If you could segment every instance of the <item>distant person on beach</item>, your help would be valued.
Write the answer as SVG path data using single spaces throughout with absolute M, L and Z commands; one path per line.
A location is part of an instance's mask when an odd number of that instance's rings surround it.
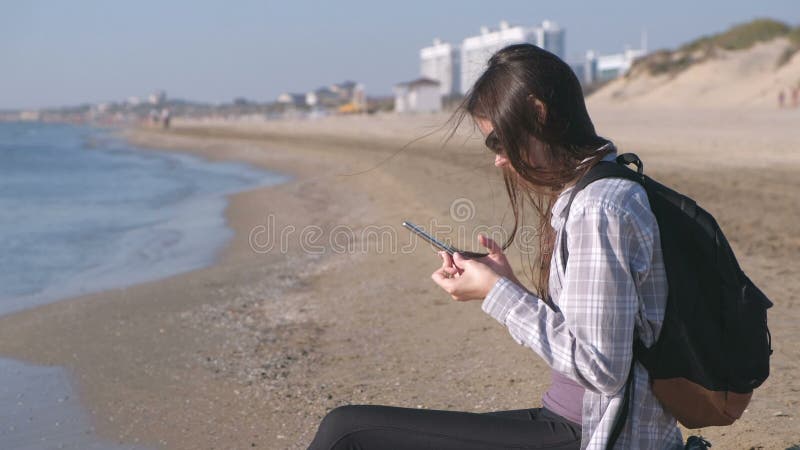
M 162 125 L 164 129 L 168 129 L 170 126 L 171 114 L 169 109 L 168 108 L 164 108 L 161 112 L 161 119 Z
M 637 361 L 632 368 L 634 336 L 650 347 L 661 331 L 667 298 L 667 283 L 658 227 L 643 186 L 627 179 L 609 178 L 596 181 L 576 195 L 566 218 L 565 206 L 576 181 L 600 160 L 614 161 L 616 149 L 613 143 L 597 134 L 586 108 L 580 84 L 569 66 L 552 54 L 528 43 L 503 47 L 489 59 L 487 66 L 450 120 L 455 130 L 467 116 L 478 127 L 494 157 L 494 165 L 502 171 L 514 218 L 514 231 L 502 246 L 485 235 L 479 239 L 490 255 L 472 260 L 441 252 L 442 265 L 432 273 L 432 280 L 456 301 L 482 300 L 482 310 L 506 327 L 514 340 L 536 352 L 550 367 L 551 384 L 541 399 L 541 407 L 484 413 L 417 409 L 372 405 L 354 405 L 335 408 L 322 420 L 310 450 L 351 449 L 605 449 L 622 406 L 628 374 L 632 373 L 632 400 L 614 447 L 621 449 L 683 449 L 681 433 L 674 418 L 653 395 L 647 370 Z M 534 211 L 538 224 L 538 259 L 532 270 L 532 291 L 522 285 L 504 254 L 523 222 L 523 211 Z M 566 238 L 567 262 L 558 248 Z
M 793 108 L 797 108 L 800 103 L 800 87 L 794 87 L 792 90 L 792 106 Z

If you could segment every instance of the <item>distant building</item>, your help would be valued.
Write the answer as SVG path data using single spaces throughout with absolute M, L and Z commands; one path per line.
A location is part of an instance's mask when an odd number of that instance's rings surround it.
M 353 94 L 358 84 L 352 81 L 345 81 L 345 82 L 329 86 L 330 91 L 338 95 L 339 99 L 343 101 L 348 102 L 353 99 Z
M 432 46 L 425 47 L 420 50 L 420 73 L 421 77 L 438 81 L 440 84 L 440 94 L 443 96 L 449 96 L 460 92 L 460 51 L 459 47 L 446 42 L 443 42 L 437 38 L 433 42 Z
M 508 22 L 501 20 L 498 30 L 491 30 L 487 27 L 481 27 L 479 35 L 468 37 L 464 39 L 461 45 L 461 68 L 460 85 L 461 93 L 466 93 L 485 69 L 489 58 L 492 54 L 504 47 L 512 44 L 529 43 L 544 49 L 563 59 L 565 54 L 565 30 L 552 21 L 545 20 L 540 26 L 528 28 L 521 26 L 510 26 Z
M 305 94 L 305 103 L 310 106 L 316 106 L 317 102 L 317 96 L 315 91 L 313 91 Z
M 351 98 L 350 103 L 346 104 L 351 106 L 354 112 L 363 112 L 367 110 L 367 98 L 365 88 L 363 84 L 357 83 L 354 87 L 351 94 Z
M 442 110 L 442 97 L 440 91 L 440 82 L 427 78 L 420 78 L 412 81 L 397 84 L 394 86 L 395 102 L 395 112 L 401 113 L 418 112 L 433 112 Z
M 599 81 L 602 81 L 624 75 L 630 68 L 635 60 L 645 54 L 644 50 L 628 49 L 622 53 L 598 56 L 597 61 L 597 77 Z
M 366 98 L 364 85 L 353 81 L 347 81 L 330 85 L 305 94 L 304 104 L 312 107 L 334 109 L 350 113 L 364 111 L 366 107 Z M 288 96 L 296 94 L 282 94 Z M 289 100 L 289 97 L 282 98 Z
M 19 113 L 19 120 L 24 121 L 38 121 L 41 119 L 41 115 L 39 111 L 33 110 L 29 110 L 27 111 L 23 111 Z
M 625 75 L 632 65 L 635 60 L 646 54 L 646 49 L 627 49 L 621 53 L 605 55 L 598 55 L 591 51 L 587 52 L 584 68 L 583 79 L 584 84 L 588 84 L 607 81 Z
M 366 111 L 366 96 L 364 86 L 363 84 L 350 81 L 346 81 L 342 83 L 336 84 L 330 86 L 331 91 L 339 95 L 339 106 L 338 111 L 350 113 Z
M 584 78 L 585 78 L 584 74 L 586 70 L 586 64 L 584 60 L 580 60 L 576 61 L 569 61 L 567 62 L 570 67 L 582 85 L 584 83 Z
M 162 90 L 158 90 L 150 94 L 148 98 L 150 104 L 153 105 L 159 105 L 163 104 L 166 100 L 166 92 Z
M 339 102 L 339 94 L 326 87 L 322 87 L 306 94 L 306 104 L 310 106 L 329 106 L 327 107 L 337 106 Z
M 548 20 L 544 20 L 540 27 L 534 28 L 537 38 L 536 45 L 554 54 L 563 60 L 566 56 L 565 34 L 565 30 L 552 21 Z
M 647 35 L 646 30 L 642 30 L 641 39 L 639 50 L 628 47 L 622 52 L 613 54 L 604 55 L 600 55 L 591 50 L 587 51 L 584 62 L 582 63 L 576 63 L 573 67 L 580 67 L 580 71 L 576 70 L 576 73 L 584 85 L 607 81 L 625 75 L 632 66 L 636 59 L 643 57 L 647 54 Z
M 298 106 L 302 106 L 306 105 L 307 94 L 297 93 L 282 93 L 276 99 L 277 103 L 285 104 L 289 105 Z

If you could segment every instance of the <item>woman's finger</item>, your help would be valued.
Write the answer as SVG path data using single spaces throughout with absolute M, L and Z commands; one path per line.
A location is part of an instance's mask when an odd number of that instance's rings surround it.
M 446 273 L 444 274 L 446 274 L 452 277 L 460 275 L 462 273 L 457 268 L 453 267 L 445 267 L 441 269 Z
M 455 268 L 458 274 L 463 273 L 463 269 L 455 264 L 453 257 L 448 253 L 440 250 L 439 255 L 443 258 L 443 263 L 442 268 Z
M 444 269 L 439 269 L 432 274 L 431 277 L 435 283 L 441 287 L 446 292 L 452 295 L 455 290 L 455 284 L 457 281 L 457 279 L 445 272 Z
M 474 262 L 475 260 L 468 258 L 464 257 L 461 253 L 456 252 L 453 256 L 453 260 L 454 266 L 462 270 L 469 264 Z
M 447 252 L 441 251 L 437 252 L 442 260 L 442 268 L 449 267 L 453 266 L 452 261 L 452 260 Z
M 479 239 L 481 244 L 488 249 L 490 254 L 502 254 L 503 252 L 502 246 L 501 246 L 495 241 L 486 235 L 481 234 L 483 235 L 479 235 Z
M 457 269 L 453 267 L 443 267 L 436 271 L 443 277 L 446 278 L 453 278 L 457 277 L 461 275 L 461 272 Z
M 439 253 L 443 260 L 443 266 L 445 266 L 449 267 L 454 266 L 454 262 L 452 256 L 448 253 L 444 251 L 440 251 Z

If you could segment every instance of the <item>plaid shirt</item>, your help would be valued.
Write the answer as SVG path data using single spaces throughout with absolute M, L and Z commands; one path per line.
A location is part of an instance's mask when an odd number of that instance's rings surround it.
M 604 450 L 623 400 L 625 386 L 631 363 L 634 331 L 647 347 L 652 345 L 661 330 L 666 302 L 667 284 L 660 244 L 658 225 L 650 208 L 646 193 L 638 183 L 622 179 L 602 179 L 591 184 L 575 196 L 566 225 L 569 256 L 565 272 L 559 249 L 563 235 L 565 207 L 572 189 L 568 187 L 559 197 L 553 207 L 552 224 L 557 234 L 551 265 L 550 294 L 554 309 L 550 308 L 539 298 L 506 278 L 501 278 L 483 301 L 482 309 L 507 327 L 514 340 L 536 352 L 552 367 L 585 387 L 582 408 L 582 448 Z M 683 448 L 681 433 L 673 416 L 665 411 L 651 391 L 647 370 L 636 362 L 631 404 L 624 428 L 614 447 L 624 449 L 664 449 Z

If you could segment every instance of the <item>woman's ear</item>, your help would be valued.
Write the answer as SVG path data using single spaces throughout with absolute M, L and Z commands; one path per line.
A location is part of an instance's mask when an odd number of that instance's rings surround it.
M 529 94 L 527 98 L 528 102 L 534 107 L 537 116 L 541 124 L 546 123 L 547 119 L 547 109 L 546 105 L 532 94 Z

